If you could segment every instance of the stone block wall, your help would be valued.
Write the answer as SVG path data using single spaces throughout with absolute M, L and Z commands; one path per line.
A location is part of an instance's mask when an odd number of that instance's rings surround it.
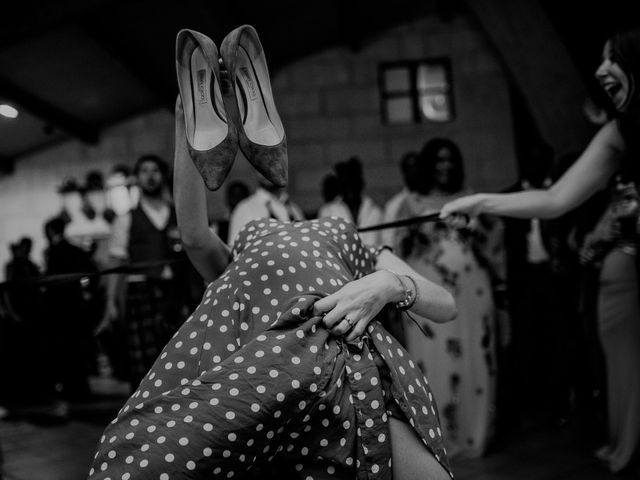
M 449 137 L 458 143 L 464 155 L 468 187 L 474 190 L 495 190 L 511 184 L 515 178 L 516 166 L 508 83 L 505 73 L 482 32 L 468 19 L 461 15 L 447 23 L 430 16 L 391 29 L 365 42 L 359 52 L 343 47 L 330 49 L 304 58 L 273 72 L 274 94 L 288 135 L 291 196 L 308 212 L 314 212 L 321 205 L 320 184 L 323 176 L 330 172 L 333 164 L 355 154 L 363 160 L 368 193 L 381 205 L 402 186 L 398 167 L 399 157 L 409 150 L 419 150 L 428 139 L 438 136 Z M 82 179 L 87 171 L 96 169 L 106 173 L 117 163 L 132 164 L 141 154 L 156 153 L 171 162 L 173 152 L 173 112 L 157 110 L 103 131 L 99 145 L 92 146 L 70 141 L 18 159 L 14 173 L 0 178 L 0 264 L 4 265 L 9 256 L 9 244 L 25 234 L 34 238 L 34 256 L 39 262 L 45 244 L 42 228 L 44 221 L 61 210 L 56 188 L 67 175 Z M 402 126 L 384 126 L 381 120 L 378 84 L 378 66 L 381 62 L 418 59 L 447 56 L 451 61 L 456 119 L 448 123 L 426 123 Z M 239 154 L 229 179 L 240 179 L 255 186 L 255 178 L 249 163 Z M 208 197 L 212 218 L 224 215 L 223 192 L 214 192 Z
M 469 19 L 459 16 L 450 22 L 444 22 L 433 16 L 396 27 L 365 43 L 360 51 L 355 52 L 345 47 L 328 50 L 305 58 L 279 71 L 273 82 L 274 90 L 288 134 L 292 194 L 305 210 L 313 211 L 321 204 L 320 183 L 323 176 L 330 172 L 332 165 L 353 155 L 359 156 L 364 164 L 368 192 L 380 205 L 402 186 L 397 162 L 406 151 L 420 149 L 428 139 L 438 136 L 450 137 L 459 144 L 464 155 L 468 184 L 471 189 L 494 190 L 508 185 L 515 180 L 515 154 L 507 77 L 483 34 Z M 413 125 L 390 126 L 382 124 L 377 67 L 383 62 L 402 60 L 415 60 L 448 56 L 451 61 L 456 119 L 448 123 L 425 123 Z

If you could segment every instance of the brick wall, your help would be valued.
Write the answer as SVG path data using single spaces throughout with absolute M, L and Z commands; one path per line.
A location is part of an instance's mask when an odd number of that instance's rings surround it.
M 125 164 L 132 165 L 136 158 L 145 153 L 156 153 L 169 161 L 173 150 L 173 117 L 168 111 L 158 111 L 134 119 L 104 131 L 99 144 L 91 146 L 75 141 L 69 141 L 23 158 L 16 162 L 15 171 L 11 174 L 0 178 L 0 265 L 4 266 L 9 257 L 9 243 L 15 241 L 26 234 L 34 239 L 33 256 L 38 263 L 42 263 L 42 251 L 46 245 L 43 230 L 43 223 L 49 218 L 59 213 L 61 209 L 61 200 L 56 190 L 65 177 L 74 177 L 82 183 L 88 170 L 100 170 L 106 175 L 115 164 Z
M 437 136 L 450 137 L 459 144 L 464 155 L 468 184 L 471 189 L 496 189 L 507 185 L 515 179 L 515 158 L 507 79 L 498 61 L 483 35 L 466 17 L 459 16 L 449 23 L 430 17 L 397 27 L 366 43 L 360 51 L 354 52 L 346 48 L 337 48 L 305 58 L 280 71 L 274 81 L 275 94 L 288 134 L 292 193 L 306 210 L 315 210 L 321 202 L 319 183 L 323 176 L 331 170 L 332 165 L 353 155 L 359 156 L 364 163 L 368 193 L 381 204 L 402 186 L 397 164 L 402 154 L 409 150 L 419 150 L 428 139 Z M 411 60 L 448 55 L 452 66 L 456 120 L 449 123 L 427 123 L 405 126 L 385 126 L 381 122 L 377 72 L 380 61 Z
M 475 190 L 494 190 L 509 184 L 515 179 L 515 157 L 507 80 L 505 74 L 482 33 L 465 16 L 459 16 L 449 23 L 429 17 L 394 28 L 368 41 L 358 53 L 345 48 L 334 48 L 302 59 L 279 70 L 272 78 L 275 96 L 289 139 L 290 189 L 293 198 L 307 211 L 315 211 L 321 203 L 320 184 L 322 177 L 330 171 L 333 164 L 357 154 L 364 163 L 368 193 L 381 204 L 402 186 L 397 164 L 400 156 L 408 150 L 418 150 L 430 137 L 443 136 L 451 138 L 459 144 L 464 155 L 468 186 Z M 42 230 L 44 220 L 60 211 L 60 202 L 55 190 L 65 176 L 83 178 L 87 170 L 96 169 L 106 172 L 117 163 L 131 164 L 143 153 L 156 153 L 168 160 L 172 159 L 173 139 L 172 113 L 160 109 L 104 131 L 98 146 L 88 146 L 71 141 L 26 157 L 17 162 L 15 172 L 0 179 L 0 264 L 4 265 L 9 255 L 9 243 L 24 235 L 33 236 L 35 258 L 40 260 L 40 254 L 45 245 Z M 379 62 L 446 56 L 451 59 L 456 115 L 455 121 L 441 124 L 435 123 L 405 126 L 383 126 L 380 115 L 377 72 Z M 242 179 L 256 185 L 253 173 L 247 161 L 239 155 L 229 177 L 233 179 Z M 224 214 L 222 192 L 210 194 L 209 203 L 214 217 Z

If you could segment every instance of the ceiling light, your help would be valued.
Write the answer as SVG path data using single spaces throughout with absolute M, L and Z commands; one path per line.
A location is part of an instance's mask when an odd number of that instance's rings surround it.
M 18 110 L 15 108 L 9 105 L 5 104 L 0 104 L 0 115 L 1 115 L 8 118 L 16 118 L 18 115 Z

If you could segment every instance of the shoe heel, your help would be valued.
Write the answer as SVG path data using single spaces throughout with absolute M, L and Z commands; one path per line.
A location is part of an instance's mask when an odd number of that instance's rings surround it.
M 256 31 L 250 25 L 244 25 L 231 32 L 223 41 L 221 48 L 221 55 L 233 86 L 230 95 L 224 95 L 225 106 L 237 128 L 239 146 L 244 155 L 261 174 L 277 186 L 286 186 L 288 179 L 288 163 L 285 131 L 276 107 L 271 86 L 265 55 Z

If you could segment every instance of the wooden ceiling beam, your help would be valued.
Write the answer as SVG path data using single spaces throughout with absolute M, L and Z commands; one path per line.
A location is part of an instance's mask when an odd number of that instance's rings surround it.
M 12 20 L 4 23 L 0 32 L 0 48 L 7 48 L 16 44 L 23 43 L 30 39 L 40 37 L 52 31 L 64 28 L 91 14 L 97 9 L 115 3 L 111 0 L 66 0 L 62 2 L 53 2 L 46 0 L 34 0 L 27 2 L 7 2 L 6 9 L 3 13 L 3 18 Z
M 100 132 L 98 128 L 83 121 L 67 113 L 26 91 L 22 89 L 8 80 L 0 77 L 0 95 L 4 98 L 29 111 L 30 113 L 43 120 L 43 122 L 61 130 L 73 137 L 89 144 L 94 144 L 98 141 Z
M 160 72 L 153 64 L 148 61 L 141 61 L 139 57 L 139 52 L 129 46 L 120 45 L 117 39 L 115 39 L 108 33 L 108 29 L 96 28 L 92 25 L 88 27 L 82 27 L 84 33 L 93 40 L 130 74 L 137 80 L 155 97 L 159 104 L 172 110 L 175 106 L 175 97 L 177 93 L 177 86 L 168 79 L 173 77 L 167 77 L 166 72 Z
M 524 97 L 543 137 L 560 154 L 582 150 L 592 133 L 592 128 L 586 121 L 582 113 L 583 104 L 588 95 L 586 85 L 578 71 L 570 54 L 539 3 L 526 0 L 464 0 L 467 6 L 477 19 L 503 61 L 503 65 Z

